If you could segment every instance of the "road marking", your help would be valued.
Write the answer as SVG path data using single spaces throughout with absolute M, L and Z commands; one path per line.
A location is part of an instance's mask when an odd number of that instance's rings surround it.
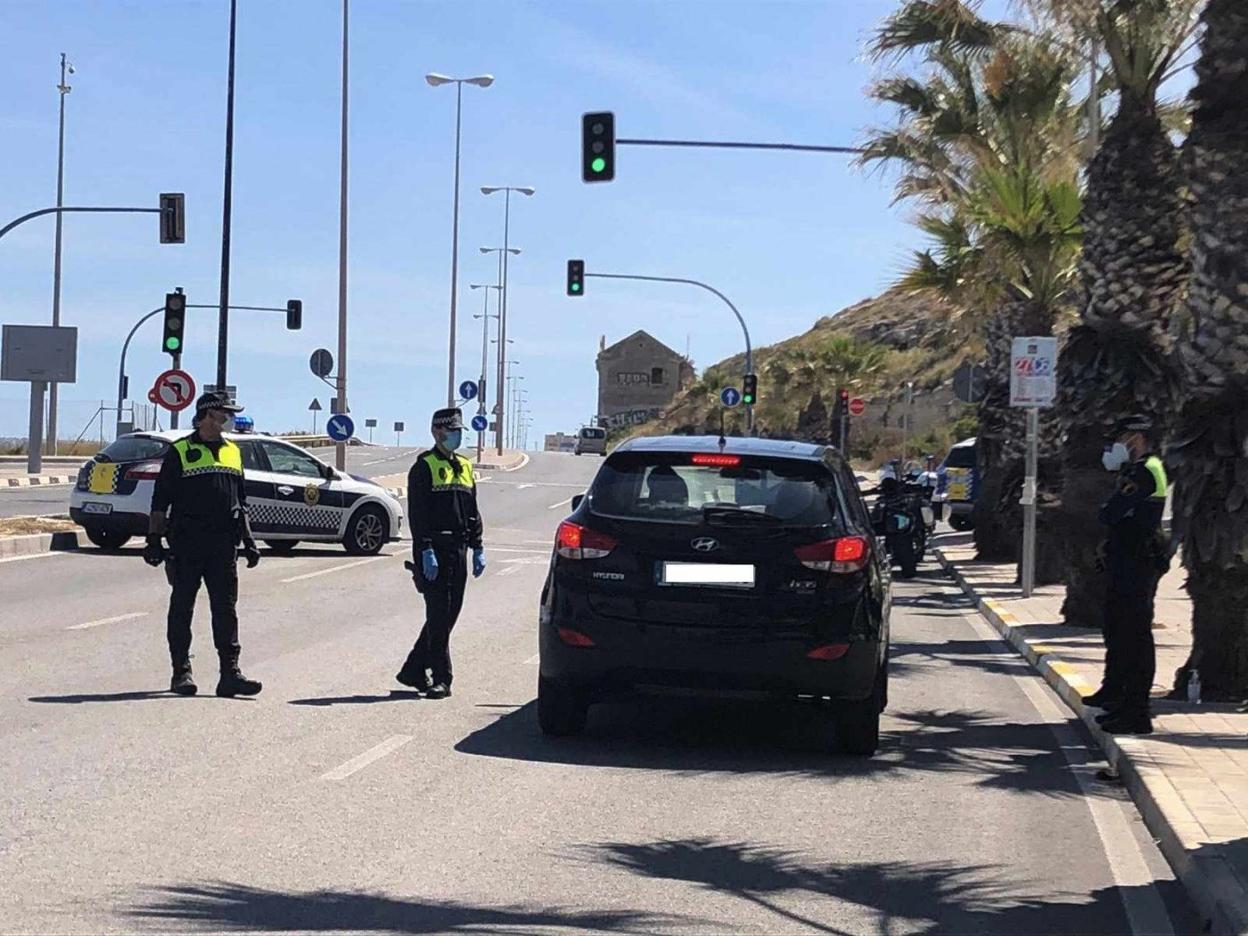
M 366 564 L 393 557 L 384 555 L 370 557 L 341 565 L 280 580 L 281 584 L 286 584 L 309 579 L 357 567 Z
M 85 623 L 70 626 L 65 629 L 70 630 L 83 630 L 109 624 L 131 620 L 147 616 L 149 612 L 133 612 Z
M 571 496 L 555 504 L 549 505 L 548 509 L 554 509 L 570 504 L 573 497 Z
M 491 552 L 506 552 L 530 554 L 538 554 L 545 555 L 548 550 L 529 547 L 505 546 L 487 545 L 487 550 Z
M 1070 719 L 1075 717 L 1039 674 L 1030 670 L 1022 675 L 1011 675 L 1055 737 L 1066 761 L 1082 793 L 1098 835 L 1132 932 L 1160 936 L 1173 936 L 1174 930 L 1152 874 L 1134 836 L 1131 824 L 1134 817 L 1126 815 L 1128 809 L 1135 811 L 1133 802 L 1105 797 L 1091 778 L 1094 772 L 1089 760 L 1100 758 L 1101 752 L 1092 753 L 1072 727 Z M 1018 654 L 978 612 L 970 611 L 965 618 L 988 646 L 999 647 L 999 655 L 1018 660 Z
M 330 781 L 342 780 L 396 750 L 412 740 L 412 736 L 406 735 L 395 735 L 322 775 L 320 779 Z
M 515 486 L 517 490 L 523 490 L 537 486 L 535 483 L 521 483 Z
M 70 551 L 53 551 L 49 552 L 39 553 L 9 557 L 0 559 L 0 564 L 27 560 L 69 555 Z
M 526 565 L 533 565 L 546 566 L 549 560 L 547 552 L 539 555 L 532 554 L 513 558 L 500 560 L 500 562 L 505 564 Z
M 518 564 L 512 564 L 504 567 L 498 571 L 497 576 L 503 576 L 510 575 L 520 570 L 521 566 Z
M 582 483 L 542 482 L 529 482 L 501 481 L 497 481 L 492 482 L 497 485 L 517 487 L 542 487 L 573 488 L 579 490 L 584 490 L 586 484 Z

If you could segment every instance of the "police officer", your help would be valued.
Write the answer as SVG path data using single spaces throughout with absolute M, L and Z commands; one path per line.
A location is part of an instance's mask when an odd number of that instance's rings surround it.
M 213 638 L 220 662 L 220 678 L 216 690 L 217 696 L 257 695 L 262 683 L 245 678 L 239 669 L 238 621 L 236 611 L 238 583 L 236 549 L 241 541 L 248 568 L 257 566 L 260 556 L 248 523 L 241 449 L 222 435 L 233 414 L 242 411 L 223 392 L 209 392 L 197 399 L 192 434 L 172 444 L 165 456 L 154 488 L 144 560 L 153 567 L 164 563 L 172 589 L 166 630 L 173 670 L 170 690 L 182 696 L 197 693 L 190 661 L 191 625 L 195 602 L 202 579 L 210 599 Z M 162 543 L 162 537 L 168 538 L 168 551 Z
M 478 507 L 472 461 L 457 452 L 462 440 L 462 415 L 456 407 L 435 411 L 431 424 L 435 447 L 421 454 L 409 470 L 407 486 L 413 541 L 413 563 L 407 564 L 426 603 L 426 620 L 421 633 L 396 678 L 400 683 L 424 692 L 428 698 L 441 699 L 451 695 L 452 669 L 448 640 L 461 610 L 467 576 L 467 551 L 471 549 L 473 577 L 479 577 L 486 568 L 482 542 L 483 526 Z M 427 673 L 432 670 L 432 684 Z
M 1106 657 L 1102 685 L 1095 694 L 1084 698 L 1084 703 L 1107 710 L 1098 719 L 1105 731 L 1112 734 L 1151 734 L 1150 695 L 1156 664 L 1153 634 L 1154 602 L 1158 581 L 1169 566 L 1169 553 L 1160 527 L 1169 485 L 1164 465 L 1151 446 L 1152 421 L 1146 416 L 1134 415 L 1119 422 L 1114 445 L 1107 446 L 1102 461 L 1105 469 L 1118 472 L 1117 489 L 1100 510 L 1099 521 L 1109 528 L 1102 556 L 1109 577 L 1104 630 Z

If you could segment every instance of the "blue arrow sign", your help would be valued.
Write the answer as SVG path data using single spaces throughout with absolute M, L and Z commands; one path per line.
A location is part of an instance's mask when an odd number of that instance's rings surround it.
M 473 417 L 471 421 L 471 425 L 472 429 L 478 432 L 482 432 L 486 430 L 488 426 L 488 420 L 486 416 L 482 414 L 478 414 Z
M 478 390 L 476 381 L 465 381 L 459 385 L 459 394 L 462 399 L 466 401 L 470 401 L 476 398 Z
M 352 419 L 344 414 L 336 414 L 329 419 L 326 425 L 326 432 L 331 439 L 337 442 L 347 442 L 353 437 L 355 427 Z
M 721 402 L 728 407 L 735 407 L 740 403 L 742 396 L 740 391 L 734 387 L 725 387 L 721 393 Z

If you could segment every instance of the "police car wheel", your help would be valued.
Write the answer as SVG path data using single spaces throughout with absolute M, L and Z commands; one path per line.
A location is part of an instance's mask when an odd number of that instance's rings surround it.
M 296 540 L 266 540 L 265 545 L 272 551 L 279 554 L 290 554 L 299 541 Z
M 970 517 L 963 515 L 954 515 L 950 517 L 949 522 L 953 529 L 960 532 L 964 532 L 970 530 L 973 524 Z
M 354 514 L 349 522 L 344 540 L 344 545 L 348 552 L 355 555 L 374 555 L 378 553 L 388 538 L 388 521 L 380 508 L 371 505 L 362 508 Z
M 95 545 L 101 549 L 111 551 L 121 549 L 131 538 L 128 534 L 91 527 L 84 528 L 87 538 Z

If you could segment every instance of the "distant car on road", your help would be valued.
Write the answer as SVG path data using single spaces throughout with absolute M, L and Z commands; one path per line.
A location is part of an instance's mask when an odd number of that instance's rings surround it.
M 852 470 L 835 448 L 775 440 L 678 437 L 631 439 L 610 454 L 586 494 L 573 500 L 573 513 L 560 525 L 540 608 L 538 717 L 544 733 L 563 736 L 583 730 L 589 705 L 614 693 L 656 686 L 728 691 L 759 691 L 781 697 L 812 697 L 830 701 L 840 750 L 871 755 L 878 746 L 879 718 L 886 702 L 891 580 Z
M 341 542 L 351 554 L 375 555 L 386 542 L 399 539 L 404 515 L 400 503 L 372 480 L 338 472 L 300 447 L 267 435 L 226 433 L 241 448 L 253 534 L 277 552 L 290 552 L 299 541 Z M 132 433 L 119 438 L 81 467 L 71 498 L 70 515 L 94 545 L 110 550 L 120 549 L 131 537 L 146 536 L 152 493 L 165 454 L 173 442 L 190 433 L 178 430 Z
M 607 432 L 604 428 L 596 427 L 583 427 L 578 434 L 574 452 L 578 456 L 584 454 L 595 454 L 603 456 L 607 455 Z
M 937 471 L 937 486 L 933 500 L 943 512 L 944 516 L 955 530 L 966 531 L 972 528 L 972 514 L 978 483 L 976 439 L 972 437 L 954 444 Z

